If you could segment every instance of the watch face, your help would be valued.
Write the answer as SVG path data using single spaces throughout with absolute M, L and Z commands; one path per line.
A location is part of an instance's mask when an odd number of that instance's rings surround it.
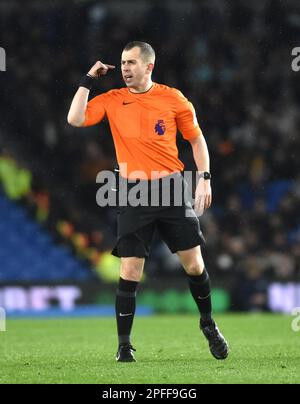
M 211 174 L 207 172 L 205 172 L 204 175 L 204 179 L 207 180 L 211 179 Z

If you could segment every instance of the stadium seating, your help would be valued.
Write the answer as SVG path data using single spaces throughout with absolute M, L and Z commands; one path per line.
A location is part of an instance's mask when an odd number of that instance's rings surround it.
M 63 246 L 56 245 L 51 236 L 47 234 L 46 230 L 36 223 L 29 217 L 24 209 L 8 199 L 0 192 L 0 232 L 2 239 L 0 246 L 0 282 L 59 282 L 71 280 L 73 281 L 85 281 L 95 277 L 93 272 L 74 257 L 69 249 Z

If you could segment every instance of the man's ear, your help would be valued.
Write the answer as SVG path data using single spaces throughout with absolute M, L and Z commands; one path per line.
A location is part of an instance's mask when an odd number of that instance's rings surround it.
M 148 72 L 152 72 L 154 68 L 154 63 L 150 63 L 149 62 L 148 67 L 147 69 L 150 71 Z

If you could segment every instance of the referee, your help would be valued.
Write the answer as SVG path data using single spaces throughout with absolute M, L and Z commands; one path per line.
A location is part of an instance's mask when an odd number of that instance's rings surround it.
M 84 127 L 94 125 L 102 121 L 105 116 L 109 120 L 119 166 L 120 194 L 138 184 L 146 192 L 146 203 L 138 206 L 127 198 L 126 203 L 118 208 L 118 238 L 112 254 L 121 258 L 120 276 L 115 305 L 119 345 L 116 360 L 120 362 L 135 362 L 134 351 L 130 338 L 136 306 L 136 291 L 142 276 L 145 260 L 149 255 L 151 242 L 155 229 L 167 244 L 172 253 L 177 254 L 186 272 L 191 293 L 197 305 L 200 315 L 200 328 L 208 341 L 211 353 L 217 359 L 222 360 L 227 358 L 229 350 L 228 345 L 212 317 L 211 293 L 209 276 L 204 264 L 201 252 L 201 246 L 204 242 L 198 219 L 211 204 L 210 166 L 207 145 L 198 123 L 193 105 L 176 89 L 153 82 L 151 78 L 155 62 L 155 52 L 149 44 L 138 41 L 127 43 L 121 55 L 121 71 L 126 87 L 108 91 L 88 101 L 89 93 L 96 79 L 107 74 L 114 66 L 97 61 L 87 74 L 82 77 L 68 113 L 68 124 L 77 127 Z M 176 139 L 177 129 L 190 142 L 199 175 L 195 199 L 195 211 L 184 197 L 187 185 L 182 175 L 184 164 L 179 160 Z M 166 205 L 161 200 L 167 193 L 169 197 Z M 152 204 L 158 194 L 159 203 Z M 177 204 L 179 195 L 182 202 Z

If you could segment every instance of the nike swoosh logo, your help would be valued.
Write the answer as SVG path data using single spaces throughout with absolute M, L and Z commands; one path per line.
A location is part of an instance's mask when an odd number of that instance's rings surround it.
M 205 297 L 198 296 L 199 301 L 200 300 L 204 300 L 208 298 L 211 294 L 210 294 Z
M 134 103 L 132 102 L 123 102 L 123 105 L 128 105 Z
M 130 316 L 134 314 L 132 313 L 125 314 L 121 313 L 120 313 L 119 316 L 121 317 Z

